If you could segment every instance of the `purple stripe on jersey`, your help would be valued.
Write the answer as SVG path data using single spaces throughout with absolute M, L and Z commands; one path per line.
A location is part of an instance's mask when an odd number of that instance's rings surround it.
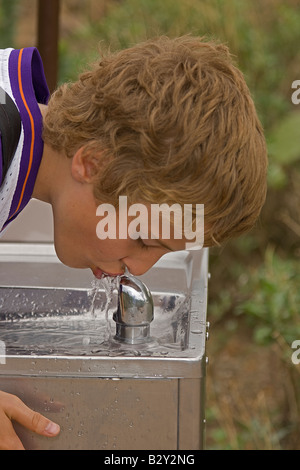
M 13 50 L 10 55 L 9 60 L 9 74 L 11 82 L 12 93 L 19 109 L 24 132 L 24 141 L 17 185 L 10 210 L 9 217 L 9 221 L 14 219 L 18 213 L 24 208 L 31 198 L 43 151 L 42 130 L 42 118 L 38 103 L 47 104 L 49 97 L 49 92 L 46 81 L 40 55 L 37 49 L 32 47 L 23 49 L 21 60 L 21 86 L 19 82 L 18 69 L 18 63 L 20 50 Z M 33 119 L 34 127 L 34 142 L 32 143 L 32 125 L 31 118 L 26 107 L 27 106 Z M 22 190 L 27 173 L 31 164 L 30 172 L 28 177 L 23 195 Z M 33 158 L 30 163 L 30 153 L 31 145 L 33 145 Z M 24 102 L 20 89 L 22 87 L 26 104 Z M 22 198 L 21 204 L 18 208 L 20 198 Z

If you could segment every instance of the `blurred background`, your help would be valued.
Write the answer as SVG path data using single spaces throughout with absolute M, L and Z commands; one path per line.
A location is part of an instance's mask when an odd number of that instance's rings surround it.
M 300 0 L 64 0 L 56 1 L 41 0 L 45 3 L 59 4 L 59 13 L 57 83 L 75 80 L 88 64 L 98 59 L 98 43 L 103 42 L 113 50 L 124 48 L 153 36 L 164 34 L 172 37 L 188 33 L 218 39 L 228 45 L 245 77 L 252 94 L 265 131 L 269 153 L 268 193 L 267 200 L 258 224 L 251 233 L 220 248 L 210 250 L 210 273 L 208 319 L 211 323 L 210 338 L 207 344 L 209 363 L 207 371 L 206 442 L 207 449 L 300 449 L 300 357 L 292 347 L 293 342 L 300 339 L 300 107 L 300 91 L 292 88 L 293 81 L 300 80 Z M 0 0 L 0 47 L 20 48 L 38 45 L 38 0 Z M 55 61 L 48 60 L 46 73 L 56 75 Z

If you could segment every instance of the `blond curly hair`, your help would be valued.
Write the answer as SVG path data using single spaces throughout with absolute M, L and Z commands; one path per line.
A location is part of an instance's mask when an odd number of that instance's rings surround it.
M 102 153 L 94 185 L 95 201 L 118 204 L 119 195 L 127 195 L 129 202 L 159 203 L 204 204 L 205 212 L 205 246 L 211 246 L 247 231 L 255 224 L 265 200 L 266 190 L 267 155 L 264 135 L 248 88 L 242 74 L 234 64 L 227 47 L 218 43 L 191 36 L 186 36 L 174 39 L 160 37 L 115 53 L 103 53 L 100 61 L 89 71 L 83 73 L 75 83 L 62 85 L 51 97 L 44 125 L 43 139 L 54 149 L 72 157 L 79 148 L 84 147 L 85 152 Z

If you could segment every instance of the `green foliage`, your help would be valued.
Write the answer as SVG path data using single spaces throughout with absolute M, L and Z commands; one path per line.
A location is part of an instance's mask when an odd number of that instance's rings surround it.
M 300 112 L 296 111 L 291 111 L 281 118 L 273 127 L 268 136 L 268 151 L 270 159 L 268 178 L 269 186 L 276 189 L 280 189 L 286 186 L 288 182 L 287 173 L 292 164 L 300 162 Z
M 83 26 L 80 32 L 82 38 L 98 38 L 108 44 L 114 49 L 124 48 L 152 36 L 163 34 L 171 36 L 190 34 L 211 37 L 227 43 L 245 74 L 253 93 L 264 123 L 269 125 L 276 122 L 277 118 L 287 111 L 290 103 L 287 96 L 290 91 L 291 81 L 284 71 L 295 68 L 295 61 L 299 60 L 300 25 L 300 10 L 296 8 L 291 0 L 282 5 L 276 0 L 266 0 L 259 2 L 232 0 L 162 0 L 124 0 L 120 2 L 110 2 L 104 21 L 90 21 Z M 291 77 L 292 81 L 298 77 Z
M 272 248 L 268 248 L 266 252 L 264 262 L 261 266 L 254 268 L 247 274 L 248 278 L 248 283 L 243 278 L 243 282 L 240 286 L 240 294 L 246 298 L 233 310 L 237 314 L 241 314 L 246 315 L 250 323 L 253 328 L 255 340 L 260 344 L 267 344 L 274 341 L 274 338 L 279 335 L 290 345 L 295 338 L 300 338 L 300 323 L 299 319 L 300 299 L 300 265 L 298 261 L 291 259 L 285 259 L 277 255 Z
M 19 0 L 0 0 L 0 47 L 3 48 L 9 47 L 13 47 L 14 43 L 14 38 L 17 8 Z
M 285 116 L 277 123 L 269 134 L 268 138 L 269 142 L 268 149 L 270 154 L 275 162 L 285 165 L 291 164 L 300 159 L 300 112 L 294 112 L 289 113 Z

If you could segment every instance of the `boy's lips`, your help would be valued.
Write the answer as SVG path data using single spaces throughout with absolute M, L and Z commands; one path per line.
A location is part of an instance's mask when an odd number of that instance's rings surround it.
M 124 273 L 111 273 L 105 272 L 99 268 L 95 268 L 93 271 L 94 276 L 98 279 L 100 279 L 105 276 L 115 277 Z
M 93 273 L 94 275 L 97 279 L 101 279 L 103 276 L 103 271 L 99 268 L 95 268 L 97 269 L 93 269 Z

